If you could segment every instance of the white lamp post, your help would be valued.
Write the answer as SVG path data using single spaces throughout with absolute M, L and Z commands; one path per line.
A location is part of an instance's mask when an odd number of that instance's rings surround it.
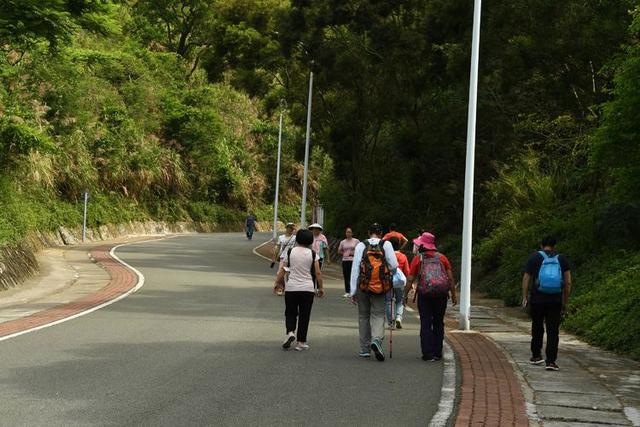
M 460 330 L 470 330 L 470 296 L 471 274 L 472 240 L 473 212 L 474 174 L 476 128 L 478 74 L 481 13 L 481 0 L 475 0 L 474 7 L 471 63 L 470 72 L 467 139 L 464 202 L 462 254 L 460 311 Z
M 304 164 L 304 173 L 302 195 L 300 228 L 304 228 L 306 225 L 306 208 L 307 188 L 309 161 L 310 132 L 311 128 L 312 95 L 313 85 L 313 72 L 310 72 L 309 82 L 308 105 L 306 129 L 305 155 Z

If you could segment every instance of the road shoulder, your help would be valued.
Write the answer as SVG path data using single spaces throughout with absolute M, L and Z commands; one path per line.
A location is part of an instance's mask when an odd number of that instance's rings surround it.
M 141 281 L 141 275 L 120 261 L 111 250 L 119 245 L 154 240 L 148 237 L 139 238 L 119 239 L 98 244 L 54 248 L 44 251 L 38 256 L 43 265 L 39 274 L 25 283 L 25 286 L 2 295 L 0 306 L 0 341 L 12 338 L 82 316 L 117 301 L 134 291 Z

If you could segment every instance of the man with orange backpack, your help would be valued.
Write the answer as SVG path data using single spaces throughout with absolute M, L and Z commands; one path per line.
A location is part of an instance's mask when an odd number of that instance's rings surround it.
M 451 265 L 446 256 L 438 252 L 435 243 L 435 235 L 426 232 L 414 240 L 414 244 L 419 248 L 418 253 L 412 260 L 408 279 L 405 288 L 404 295 L 405 305 L 414 280 L 418 280 L 417 289 L 418 307 L 421 325 L 420 336 L 422 355 L 422 360 L 429 361 L 436 361 L 442 359 L 442 354 L 444 334 L 444 320 L 449 294 L 451 295 L 452 303 L 457 305 L 457 298 L 454 278 Z
M 392 276 L 398 265 L 395 253 L 391 243 L 382 240 L 382 227 L 376 222 L 369 227 L 369 238 L 358 244 L 355 249 L 351 274 L 350 289 L 351 301 L 358 306 L 359 325 L 360 357 L 369 357 L 372 350 L 377 360 L 384 361 L 385 357 L 382 345 L 384 338 L 385 314 L 385 296 L 392 288 Z

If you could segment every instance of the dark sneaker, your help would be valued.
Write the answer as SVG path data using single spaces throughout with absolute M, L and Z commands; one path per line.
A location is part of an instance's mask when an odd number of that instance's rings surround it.
M 544 359 L 540 356 L 532 356 L 530 359 L 530 363 L 536 365 L 542 364 L 544 361 Z
M 383 352 L 381 344 L 377 341 L 375 341 L 371 343 L 371 349 L 374 353 L 377 360 L 381 362 L 385 360 L 385 356 Z
M 421 358 L 423 361 L 427 361 L 431 362 L 436 360 L 435 358 L 431 356 L 426 356 L 424 354 Z
M 282 348 L 285 349 L 285 350 L 290 348 L 293 341 L 295 341 L 296 338 L 294 333 L 292 332 L 290 332 L 286 337 L 282 345 Z
M 442 359 L 442 356 L 435 356 L 433 357 L 434 361 L 438 361 Z
M 545 369 L 549 371 L 559 371 L 559 366 L 554 362 L 548 362 L 547 364 L 546 362 L 546 367 Z

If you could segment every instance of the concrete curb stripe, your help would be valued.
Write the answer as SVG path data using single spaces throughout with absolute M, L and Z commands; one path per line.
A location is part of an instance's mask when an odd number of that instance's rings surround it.
M 271 262 L 273 260 L 269 258 L 262 255 L 257 252 L 257 250 L 266 245 L 274 241 L 271 239 L 270 239 L 254 248 L 253 248 L 252 252 L 256 255 Z
M 456 364 L 454 354 L 450 345 L 445 340 L 443 348 L 443 354 L 444 368 L 441 392 L 441 397 L 438 405 L 438 409 L 429 424 L 430 427 L 442 427 L 446 426 L 453 412 L 454 408 L 456 388 Z
M 139 271 L 115 255 L 115 250 L 123 246 L 132 244 L 152 242 L 174 237 L 176 236 L 170 236 L 139 242 L 131 242 L 118 245 L 112 248 L 109 253 L 114 259 L 135 273 L 138 279 L 138 283 L 129 290 L 115 298 L 86 310 L 64 318 L 39 326 L 23 330 L 6 336 L 0 337 L 0 341 L 4 341 L 13 338 L 29 333 L 53 326 L 75 319 L 110 305 L 126 297 L 140 289 L 144 285 L 145 279 L 144 275 Z

